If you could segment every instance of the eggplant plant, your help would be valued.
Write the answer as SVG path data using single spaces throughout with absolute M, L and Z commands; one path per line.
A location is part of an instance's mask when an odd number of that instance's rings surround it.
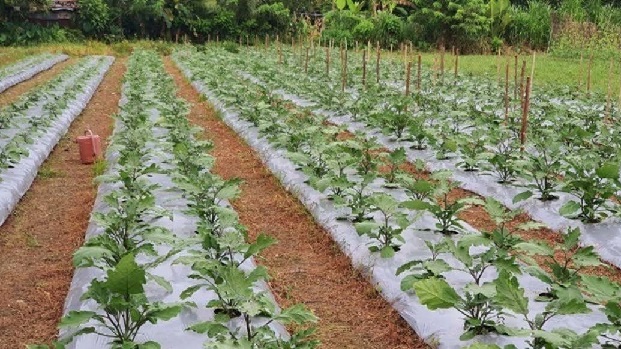
M 523 337 L 527 336 L 531 338 L 528 343 L 530 348 L 536 349 L 553 348 L 590 348 L 599 343 L 598 338 L 599 332 L 592 329 L 583 334 L 579 334 L 567 328 L 556 328 L 550 331 L 543 328 L 552 319 L 559 316 L 584 314 L 590 312 L 586 302 L 581 293 L 576 287 L 564 288 L 558 291 L 556 298 L 548 301 L 543 311 L 533 316 L 529 309 L 529 301 L 515 276 L 503 271 L 499 276 L 496 282 L 496 293 L 495 300 L 504 308 L 510 310 L 525 320 L 529 327 L 528 329 L 503 328 L 509 335 Z
M 402 213 L 400 209 L 399 202 L 390 195 L 382 193 L 374 193 L 369 198 L 369 202 L 373 208 L 379 213 L 380 218 L 371 222 L 363 222 L 354 224 L 359 235 L 367 235 L 371 240 L 369 247 L 370 252 L 379 252 L 382 258 L 391 258 L 400 250 L 400 246 L 405 242 L 401 234 L 410 224 L 410 222 L 406 214 Z
M 397 181 L 397 177 L 401 172 L 401 166 L 407 161 L 406 153 L 404 148 L 400 148 L 388 153 L 383 153 L 383 159 L 386 166 L 386 170 L 383 176 L 385 178 L 386 182 L 384 186 L 387 188 L 397 188 L 399 185 Z
M 524 153 L 524 163 L 519 175 L 527 180 L 526 187 L 530 189 L 520 194 L 515 202 L 526 199 L 534 195 L 532 191 L 536 191 L 539 195 L 539 200 L 544 201 L 551 201 L 559 198 L 554 194 L 559 188 L 559 183 L 563 171 L 562 160 L 563 153 L 559 143 L 546 141 L 542 138 L 538 138 L 530 144 L 532 150 Z
M 561 215 L 579 219 L 587 223 L 596 223 L 618 211 L 608 199 L 614 196 L 621 185 L 619 181 L 619 173 L 620 169 L 618 161 L 612 162 L 601 163 L 599 159 L 586 153 L 581 156 L 570 156 L 565 159 L 566 164 L 565 177 L 561 190 L 568 193 L 577 198 L 577 201 L 573 200 L 569 201 L 561 207 L 559 212 Z
M 559 299 L 559 292 L 569 288 L 578 288 L 581 281 L 580 272 L 587 267 L 594 267 L 603 265 L 595 251 L 593 246 L 580 246 L 580 237 L 581 233 L 579 228 L 569 228 L 566 234 L 564 234 L 562 243 L 552 248 L 544 242 L 523 242 L 516 245 L 516 249 L 526 254 L 520 257 L 531 266 L 526 271 L 550 286 L 547 291 L 540 294 L 538 299 L 542 300 Z M 544 260 L 542 265 L 547 268 L 543 269 L 537 261 L 528 256 L 538 256 Z
M 479 203 L 478 201 L 471 198 L 452 199 L 450 195 L 452 190 L 459 187 L 457 183 L 449 180 L 450 172 L 444 171 L 440 171 L 432 174 L 430 181 L 422 184 L 422 186 L 432 185 L 430 195 L 426 195 L 426 199 L 420 199 L 410 200 L 403 203 L 403 207 L 414 210 L 423 211 L 428 212 L 436 218 L 437 222 L 435 226 L 437 231 L 443 234 L 457 234 L 463 230 L 461 220 L 457 215 L 471 205 Z M 428 188 L 423 188 L 426 192 Z
M 496 266 L 496 257 L 497 249 L 490 240 L 480 235 L 467 235 L 455 241 L 445 237 L 440 246 L 434 244 L 434 249 L 440 249 L 440 253 L 448 253 L 459 262 L 459 266 L 453 267 L 443 259 L 437 258 L 437 252 L 433 253 L 432 259 L 411 262 L 399 268 L 399 272 L 414 269 L 415 276 L 405 278 L 402 287 L 415 293 L 421 303 L 431 310 L 444 309 L 454 309 L 464 316 L 464 332 L 459 338 L 463 340 L 468 340 L 480 335 L 491 333 L 503 333 L 501 325 L 504 309 L 494 300 L 497 294 L 496 287 L 497 280 L 489 280 L 490 276 L 489 270 Z M 453 271 L 457 271 L 470 276 L 472 280 L 459 292 L 444 279 L 441 275 Z M 421 273 L 419 265 L 423 266 L 425 272 Z
M 115 267 L 107 271 L 106 277 L 102 280 L 93 280 L 82 299 L 93 301 L 98 307 L 96 311 L 79 310 L 70 312 L 62 318 L 59 327 L 67 332 L 53 346 L 39 345 L 29 346 L 30 349 L 64 349 L 77 337 L 89 334 L 96 334 L 109 340 L 110 347 L 114 349 L 159 349 L 161 345 L 152 341 L 141 343 L 135 342 L 136 337 L 141 328 L 146 324 L 167 321 L 177 316 L 186 304 L 166 304 L 159 302 L 150 302 L 145 294 L 144 288 L 147 279 L 145 270 L 136 263 L 134 255 L 128 254 L 120 260 Z

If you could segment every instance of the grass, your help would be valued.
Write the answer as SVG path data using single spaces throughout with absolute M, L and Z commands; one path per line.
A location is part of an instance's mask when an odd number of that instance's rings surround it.
M 563 85 L 578 87 L 582 69 L 582 88 L 586 91 L 588 57 L 584 58 L 581 66 L 579 57 L 573 59 L 561 58 L 541 53 L 536 56 L 535 63 L 534 86 L 540 88 L 552 85 L 556 86 Z M 514 69 L 514 56 L 499 57 L 491 55 L 469 55 L 459 57 L 459 73 L 490 77 L 498 80 L 498 66 L 500 62 L 501 76 L 504 80 L 505 68 L 508 62 L 510 66 L 510 79 L 513 79 Z M 593 61 L 591 82 L 593 91 L 605 94 L 608 88 L 610 62 L 596 59 Z M 618 96 L 621 86 L 621 67 L 619 63 L 615 62 L 611 80 L 613 100 Z M 530 75 L 533 61 L 532 56 L 523 56 L 518 56 L 518 73 L 519 75 L 523 61 L 527 62 L 526 75 Z M 445 57 L 445 74 L 453 74 L 455 58 L 448 54 Z M 436 53 L 422 53 L 422 60 L 425 65 L 432 66 L 435 58 L 440 56 Z
M 44 165 L 45 166 L 41 166 L 38 172 L 38 178 L 43 179 L 50 179 L 54 178 L 63 177 L 64 173 L 55 170 L 49 167 Z

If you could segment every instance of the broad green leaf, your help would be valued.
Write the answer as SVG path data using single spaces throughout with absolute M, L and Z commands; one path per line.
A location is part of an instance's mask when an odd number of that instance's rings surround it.
M 90 311 L 71 311 L 61 319 L 59 326 L 61 328 L 72 327 L 76 327 L 85 323 L 91 320 L 97 313 Z
M 426 210 L 429 208 L 430 204 L 424 201 L 420 200 L 409 200 L 411 201 L 406 201 L 402 202 L 401 206 L 408 209 L 413 210 Z
M 521 242 L 515 245 L 515 249 L 519 250 L 532 255 L 539 255 L 548 256 L 553 254 L 554 252 L 550 247 L 542 243 Z
M 171 319 L 175 317 L 180 313 L 182 309 L 181 305 L 175 304 L 177 305 L 159 305 L 149 313 L 150 322 L 151 320 L 154 324 L 158 320 L 162 320 L 166 321 Z
M 369 234 L 378 229 L 379 229 L 379 225 L 377 223 L 373 222 L 363 222 L 355 224 L 355 228 L 359 235 L 365 235 Z
M 524 289 L 520 288 L 519 282 L 516 277 L 506 272 L 501 272 L 499 276 L 495 281 L 497 293 L 495 298 L 498 303 L 502 305 L 502 306 L 511 310 L 518 314 L 528 315 L 528 300 L 524 294 Z
M 395 251 L 393 247 L 389 246 L 385 246 L 380 250 L 380 254 L 381 258 L 390 258 L 394 257 L 395 253 Z
M 607 163 L 596 169 L 596 173 L 600 178 L 613 179 L 619 178 L 619 175 L 620 167 L 618 163 Z
M 513 199 L 513 204 L 529 199 L 534 195 L 533 192 L 529 191 L 525 191 L 516 195 Z
M 578 202 L 571 200 L 573 201 L 569 201 L 562 206 L 559 210 L 559 214 L 563 216 L 570 216 L 574 214 L 580 210 L 581 208 L 580 204 Z
M 606 303 L 612 301 L 617 302 L 621 300 L 621 286 L 613 282 L 609 278 L 587 275 L 581 275 L 581 285 L 583 288 L 589 295 L 591 299 L 599 303 Z
M 124 256 L 118 264 L 115 269 L 108 271 L 107 276 L 106 285 L 110 291 L 123 295 L 139 294 L 144 293 L 144 285 L 146 282 L 146 272 L 136 263 L 132 254 Z
M 248 258 L 255 255 L 269 247 L 277 243 L 276 239 L 266 234 L 260 234 L 257 238 L 255 242 L 249 246 L 245 254 L 244 253 L 244 258 Z
M 413 286 L 415 292 L 421 303 L 427 306 L 431 310 L 452 308 L 461 300 L 457 293 L 445 280 L 436 278 L 430 278 L 416 282 Z

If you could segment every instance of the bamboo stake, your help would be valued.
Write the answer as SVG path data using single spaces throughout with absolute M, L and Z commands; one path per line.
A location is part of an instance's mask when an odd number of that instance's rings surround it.
M 514 100 L 517 100 L 518 90 L 518 57 L 517 53 L 514 57 Z
M 457 80 L 458 75 L 459 61 L 459 50 L 458 48 L 455 52 L 454 50 L 455 56 L 454 72 L 454 76 Z M 453 48 L 455 51 L 454 47 Z
M 445 62 L 445 50 L 444 46 L 442 46 L 440 56 L 440 71 L 441 81 L 443 84 L 444 80 L 444 76 Z
M 591 88 L 592 70 L 593 57 L 593 53 L 591 53 L 589 60 L 588 66 L 587 79 L 587 95 L 590 96 Z
M 522 117 L 520 136 L 521 147 L 521 151 L 524 151 L 524 147 L 526 142 L 526 135 L 528 124 L 528 116 L 530 104 L 530 90 L 531 78 L 530 76 L 526 78 L 526 82 L 524 102 L 524 107 Z
M 367 57 L 367 49 L 363 50 L 362 61 L 362 70 L 363 68 L 362 77 L 362 84 L 364 89 L 366 89 L 366 85 L 367 63 L 366 65 Z
M 380 69 L 381 51 L 379 41 L 377 43 L 376 52 L 376 83 L 379 84 L 380 82 Z
M 606 103 L 605 120 L 608 122 L 611 116 L 611 110 L 612 106 L 611 102 L 612 92 L 612 78 L 614 65 L 612 57 L 610 60 L 609 73 L 608 72 L 607 88 L 607 94 Z
M 421 76 L 422 62 L 422 58 L 421 54 L 418 54 L 417 61 L 417 90 L 420 91 L 421 87 Z
M 506 65 L 505 76 L 505 93 L 504 97 L 505 115 L 505 122 L 504 120 L 505 125 L 508 125 L 509 111 L 509 63 L 508 61 Z
M 524 99 L 525 85 L 524 87 L 525 82 L 525 78 L 526 62 L 524 59 L 522 62 L 522 66 L 520 76 L 520 102 L 522 110 L 524 109 L 524 102 L 523 104 Z
M 344 50 L 343 53 L 342 75 L 342 92 L 344 93 L 346 88 L 347 82 L 347 62 L 348 60 L 347 55 L 347 50 Z
M 326 55 L 326 75 L 329 79 L 330 73 L 330 47 L 326 47 L 325 49 Z
M 407 64 L 406 72 L 406 76 L 405 83 L 406 81 L 405 92 L 405 96 L 409 96 L 410 94 L 410 88 L 411 70 L 411 61 L 408 61 Z
M 582 50 L 580 54 L 579 73 L 579 86 L 578 84 L 579 90 L 582 90 L 583 80 L 583 54 Z
M 306 47 L 305 61 L 304 70 L 306 74 L 308 74 L 308 70 L 309 56 L 309 51 L 310 49 L 307 45 Z

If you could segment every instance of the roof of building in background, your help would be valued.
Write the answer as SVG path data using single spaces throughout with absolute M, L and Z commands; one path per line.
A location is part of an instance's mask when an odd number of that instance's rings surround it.
M 54 0 L 50 8 L 50 11 L 74 11 L 78 8 L 77 0 Z

